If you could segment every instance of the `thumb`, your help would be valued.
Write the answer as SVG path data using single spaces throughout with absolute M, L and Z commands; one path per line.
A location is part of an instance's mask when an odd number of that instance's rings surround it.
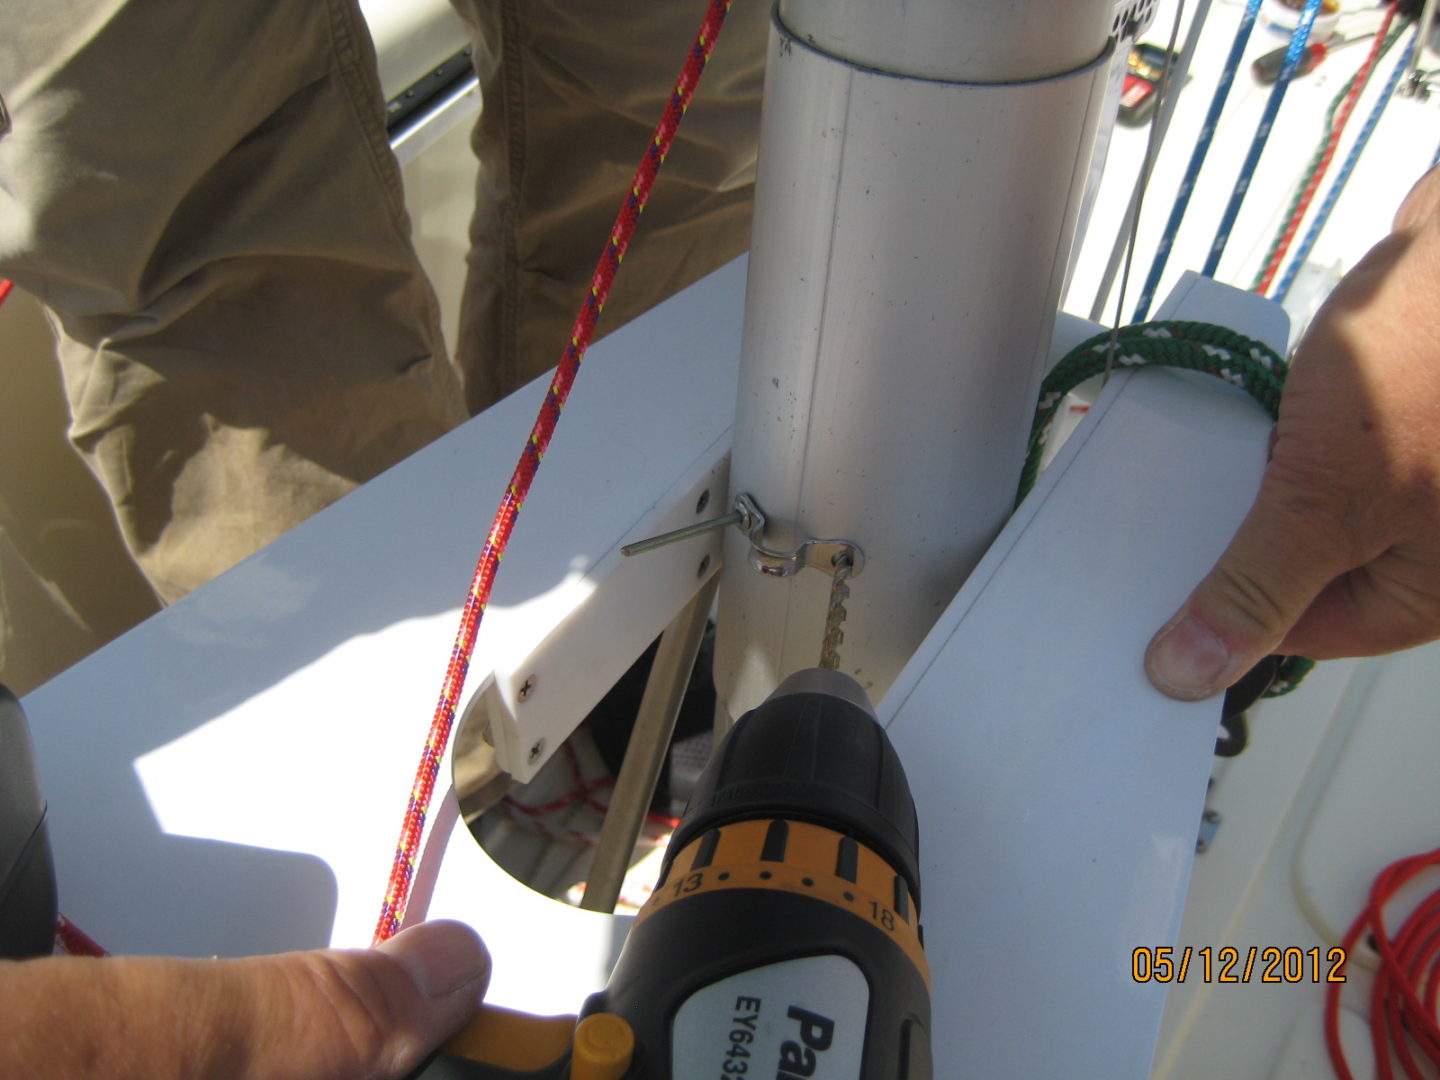
M 1190 700 L 1206 698 L 1229 687 L 1268 654 L 1273 653 L 1324 587 L 1349 567 L 1328 542 L 1336 531 L 1319 523 L 1312 508 L 1277 495 L 1274 485 L 1267 482 L 1225 553 L 1184 604 L 1149 643 L 1145 658 L 1145 670 L 1153 686 L 1171 697 Z
M 478 938 L 463 924 L 438 922 L 415 926 L 373 950 L 322 950 L 231 960 L 189 960 L 117 957 L 102 959 L 52 958 L 0 965 L 0 1014 L 6 1017 L 7 1038 L 0 1042 L 0 1076 L 90 1076 L 109 1080 L 247 1077 L 259 1080 L 350 1080 L 401 1077 L 472 1016 L 489 976 L 489 958 Z
M 414 1068 L 426 1055 L 473 1016 L 489 977 L 489 957 L 475 933 L 461 923 L 441 921 L 414 926 L 374 949 L 327 950 L 237 961 L 234 995 L 242 1004 L 230 1012 L 241 1026 L 231 1036 L 246 1064 L 233 1072 L 236 1077 L 307 1079 L 399 1076 Z

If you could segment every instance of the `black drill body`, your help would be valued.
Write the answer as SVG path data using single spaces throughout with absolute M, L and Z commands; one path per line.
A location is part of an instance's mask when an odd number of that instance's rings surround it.
M 50 954 L 53 947 L 57 914 L 56 887 L 46 822 L 46 806 L 39 788 L 28 729 L 18 701 L 7 689 L 0 685 L 0 959 L 20 959 Z
M 431 1080 L 517 1077 L 623 1080 L 799 1080 L 931 1080 L 929 980 L 919 930 L 918 836 L 914 806 L 901 765 L 857 683 L 838 672 L 815 669 L 788 678 L 766 702 L 741 718 L 716 751 L 667 850 L 660 880 L 632 929 L 606 988 L 586 1001 L 581 1018 L 604 1012 L 622 1018 L 634 1033 L 634 1056 L 611 1073 L 573 1071 L 569 1053 L 539 1071 L 519 1072 L 501 1067 L 484 1052 L 465 1058 L 441 1052 L 419 1075 Z

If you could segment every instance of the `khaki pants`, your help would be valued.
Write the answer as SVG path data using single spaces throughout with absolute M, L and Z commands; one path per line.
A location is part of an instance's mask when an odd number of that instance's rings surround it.
M 354 0 L 7 0 L 0 50 L 0 92 L 11 121 L 0 141 L 0 273 L 41 299 L 54 325 L 72 419 L 70 435 L 112 500 L 125 541 L 162 599 L 173 600 L 556 362 L 606 234 L 703 12 L 703 0 L 454 0 L 474 29 L 484 105 L 473 139 L 480 166 L 461 338 L 452 359 L 440 337 L 435 300 L 409 242 L 398 169 L 387 147 L 372 46 Z M 739 0 L 652 199 L 603 319 L 609 330 L 746 248 L 768 7 L 759 0 Z

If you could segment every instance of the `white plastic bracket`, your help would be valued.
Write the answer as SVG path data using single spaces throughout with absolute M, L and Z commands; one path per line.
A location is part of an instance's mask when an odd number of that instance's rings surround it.
M 499 766 L 521 783 L 530 780 L 608 690 L 721 564 L 720 537 L 703 534 L 649 553 L 642 559 L 624 559 L 619 548 L 630 538 L 669 531 L 692 523 L 727 486 L 729 432 L 698 456 L 634 526 L 613 537 L 595 563 L 562 583 L 530 619 L 514 623 L 490 673 L 468 699 L 459 727 L 488 722 Z

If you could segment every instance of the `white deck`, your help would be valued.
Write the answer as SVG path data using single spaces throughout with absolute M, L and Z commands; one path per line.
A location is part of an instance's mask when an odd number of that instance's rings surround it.
M 1159 986 L 1126 984 L 1135 945 L 1328 946 L 1350 920 L 1372 875 L 1390 859 L 1434 846 L 1440 798 L 1432 773 L 1440 743 L 1440 648 L 1380 660 L 1324 664 L 1298 694 L 1255 710 L 1248 752 L 1218 769 L 1208 804 L 1223 817 L 1214 845 L 1189 868 L 1182 834 L 1201 806 L 1210 735 L 1204 721 L 1156 719 L 1118 758 L 1085 725 L 1125 722 L 1083 679 L 1097 675 L 1064 641 L 1137 663 L 1111 680 L 1143 695 L 1137 652 L 1212 557 L 1244 507 L 1244 483 L 1223 484 L 1194 521 L 1166 520 L 1185 550 L 1160 534 L 1121 526 L 1112 560 L 1148 581 L 1090 579 L 1091 565 L 1058 564 L 1033 590 L 1082 586 L 976 651 L 962 634 L 946 636 L 958 659 L 884 706 L 920 792 L 927 883 L 925 921 L 937 972 L 937 1016 L 958 1075 L 1142 1076 L 1162 1000 Z M 534 386 L 398 467 L 26 699 L 52 810 L 63 910 L 103 943 L 120 952 L 230 954 L 368 939 L 399 817 L 478 544 L 539 398 Z M 732 399 L 740 271 L 731 267 L 710 290 L 666 307 L 593 350 L 502 573 L 488 635 L 585 591 L 585 574 L 650 513 L 656 495 L 726 432 Z M 483 864 L 459 829 L 430 911 L 469 919 L 488 935 L 497 957 L 495 1000 L 536 1009 L 570 1009 L 599 982 L 620 934 L 605 918 L 550 906 Z M 1323 1077 L 1319 986 L 1206 986 L 1192 978 L 1169 993 L 1153 1076 Z M 1427 165 L 1440 135 L 1435 107 L 1396 101 L 1316 258 L 1347 261 L 1384 232 L 1396 198 Z M 1312 140 L 1301 123 L 1278 129 L 1221 273 L 1246 285 Z M 1171 271 L 1195 264 L 1222 205 L 1262 101 L 1243 70 Z M 1116 132 L 1118 175 L 1103 196 L 1071 292 L 1071 310 L 1085 311 L 1128 189 L 1122 178 L 1144 132 Z M 1199 65 L 1147 201 L 1135 278 L 1142 277 L 1197 115 L 1209 101 Z M 1354 46 L 1294 86 L 1284 114 L 1316 116 L 1366 47 Z M 934 715 L 989 709 L 972 754 L 936 770 Z M 1026 706 L 1023 743 L 989 696 L 1002 680 L 1032 691 L 1049 681 L 1047 704 Z M 1213 8 L 1209 50 L 1224 49 L 1238 6 L 1221 1 Z M 1156 502 L 1115 484 L 1115 521 Z M 1148 821 L 1164 821 L 1146 862 L 1132 859 Z M 1352 964 L 1347 1003 L 1363 1001 L 1364 964 Z M 1024 835 L 1050 853 L 1042 864 L 1021 858 Z M 595 518 L 593 532 L 575 528 L 577 498 Z M 1259 427 L 1239 442 L 1253 471 Z M 1128 385 L 1118 382 L 1095 418 L 1111 412 Z M 1119 911 L 1098 902 L 1118 891 L 1136 905 Z M 931 665 L 944 643 L 932 637 L 919 666 Z M 1009 919 L 975 939 L 979 917 Z M 1106 873 L 1128 851 L 1131 877 Z M 1351 1057 L 1362 1077 L 1368 1054 L 1359 1040 Z M 1280 43 L 1257 30 L 1251 53 Z M 1035 543 L 1022 519 L 1007 537 Z M 1146 39 L 1164 40 L 1165 11 Z M 1039 806 L 1065 831 L 1046 830 Z M 986 1056 L 1004 1042 L 1013 1058 Z M 988 595 L 978 576 L 967 595 Z

